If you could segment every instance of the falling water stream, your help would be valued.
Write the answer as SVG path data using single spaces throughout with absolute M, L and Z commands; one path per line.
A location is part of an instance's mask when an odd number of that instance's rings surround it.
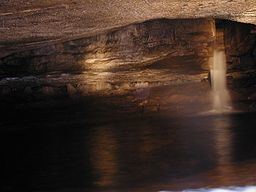
M 230 111 L 231 109 L 230 100 L 230 96 L 227 88 L 226 75 L 226 59 L 225 50 L 216 49 L 215 48 L 214 53 L 213 67 L 211 71 L 211 78 L 213 94 L 213 110 L 216 112 L 221 112 L 219 113 Z

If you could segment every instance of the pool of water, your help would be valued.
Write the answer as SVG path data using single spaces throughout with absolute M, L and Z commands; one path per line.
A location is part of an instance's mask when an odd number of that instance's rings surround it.
M 235 187 L 219 188 L 212 188 L 206 189 L 208 188 L 195 189 L 191 189 L 183 190 L 183 192 L 254 192 L 256 191 L 256 187 L 254 186 L 246 186 L 242 187 Z M 160 191 L 163 192 L 172 192 L 170 191 Z
M 39 116 L 30 114 L 29 118 L 19 118 L 15 121 L 1 122 L 1 132 L 0 136 L 1 144 L 1 191 L 141 191 L 183 191 L 187 189 L 206 189 L 235 186 L 254 186 L 256 182 L 256 124 L 255 113 L 212 114 L 181 116 L 174 117 L 166 113 L 138 115 L 116 119 L 93 124 L 86 120 L 86 114 L 70 110 L 60 114 L 55 111 L 48 111 Z M 102 117 L 97 116 L 99 122 Z

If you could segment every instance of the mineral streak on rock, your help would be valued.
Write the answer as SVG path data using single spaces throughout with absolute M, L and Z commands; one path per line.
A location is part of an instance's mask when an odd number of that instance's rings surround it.
M 158 18 L 180 19 L 183 18 L 199 18 L 206 17 L 226 19 L 249 23 L 256 24 L 256 4 L 255 0 L 189 0 L 99 0 L 95 1 L 91 0 L 49 0 L 45 1 L 41 0 L 37 1 L 29 0 L 6 0 L 1 2 L 0 11 L 0 46 L 1 50 L 0 57 L 5 56 L 12 52 L 22 49 L 40 46 L 41 44 L 54 41 L 59 41 L 91 36 L 100 33 L 108 31 L 117 27 L 125 26 L 130 24 Z

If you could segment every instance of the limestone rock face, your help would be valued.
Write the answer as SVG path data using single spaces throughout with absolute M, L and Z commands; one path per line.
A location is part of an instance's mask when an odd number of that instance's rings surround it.
M 138 68 L 144 66 L 168 56 L 186 56 L 191 55 L 208 58 L 212 53 L 212 49 L 215 36 L 214 31 L 215 23 L 213 19 L 177 20 L 160 19 L 132 25 L 99 35 L 91 37 L 72 40 L 60 43 L 55 43 L 35 49 L 14 53 L 1 59 L 0 68 L 5 75 L 34 74 L 39 74 L 49 72 L 64 71 L 85 71 L 89 70 L 94 71 L 118 71 Z
M 256 24 L 256 4 L 255 0 L 167 0 L 99 0 L 95 1 L 91 0 L 49 0 L 45 1 L 41 0 L 36 1 L 32 0 L 6 0 L 1 1 L 0 12 L 0 46 L 1 50 L 0 57 L 5 56 L 12 52 L 22 49 L 33 48 L 54 41 L 62 41 L 90 36 L 111 30 L 117 27 L 125 26 L 131 24 L 159 18 L 177 19 L 188 18 L 214 18 L 227 19 L 249 23 Z

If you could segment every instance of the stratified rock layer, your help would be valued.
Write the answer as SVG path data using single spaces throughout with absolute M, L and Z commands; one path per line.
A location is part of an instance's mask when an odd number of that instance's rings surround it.
M 155 61 L 168 57 L 185 56 L 192 55 L 205 58 L 207 64 L 207 59 L 212 53 L 212 49 L 215 36 L 214 37 L 215 24 L 214 20 L 210 19 L 180 20 L 170 20 L 162 19 L 149 21 L 143 23 L 130 25 L 123 28 L 89 38 L 82 38 L 61 43 L 57 43 L 26 51 L 15 53 L 1 59 L 0 68 L 5 75 L 37 74 L 53 72 L 65 72 L 90 70 L 95 71 L 116 71 L 132 69 L 137 70 L 141 67 L 150 64 Z M 207 68 L 207 65 L 203 66 L 206 62 L 202 62 L 197 64 Z
M 180 0 L 87 0 L 49 0 L 45 1 L 23 0 L 5 0 L 1 1 L 0 12 L 0 45 L 1 49 L 0 56 L 5 56 L 12 52 L 22 49 L 33 48 L 52 41 L 60 41 L 79 38 L 78 37 L 92 36 L 96 34 L 108 31 L 117 27 L 125 26 L 131 24 L 159 18 L 177 19 L 188 18 L 214 18 L 227 19 L 249 23 L 256 24 L 256 4 L 255 0 Z

